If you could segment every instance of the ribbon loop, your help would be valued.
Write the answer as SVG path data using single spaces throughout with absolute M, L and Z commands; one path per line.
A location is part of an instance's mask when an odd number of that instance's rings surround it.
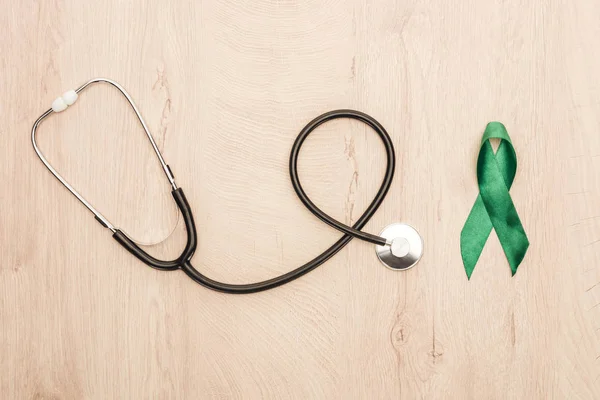
M 517 157 L 510 138 L 503 124 L 499 122 L 490 122 L 487 126 L 484 133 L 477 163 L 477 174 L 479 189 L 479 194 L 463 228 L 461 232 L 461 254 L 466 272 L 469 280 L 492 229 L 495 230 L 510 266 L 513 277 L 524 257 L 529 246 L 529 242 L 509 192 L 515 177 L 517 168 Z M 495 154 L 490 139 L 500 139 L 500 144 Z

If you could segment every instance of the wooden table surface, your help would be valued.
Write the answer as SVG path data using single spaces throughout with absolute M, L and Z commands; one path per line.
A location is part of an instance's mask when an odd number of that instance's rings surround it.
M 592 399 L 600 397 L 600 167 L 600 3 L 586 0 L 548 0 L 208 1 L 21 1 L 1 0 L 0 176 L 0 392 L 5 399 L 214 398 L 381 399 Z M 355 240 L 323 266 L 296 281 L 271 291 L 241 297 L 201 288 L 182 273 L 154 271 L 129 255 L 45 169 L 30 146 L 31 125 L 58 95 L 97 76 L 115 79 L 131 93 L 194 211 L 200 240 L 193 263 L 210 277 L 234 283 L 252 282 L 282 274 L 318 255 L 341 235 L 309 214 L 292 191 L 287 166 L 290 148 L 299 130 L 317 114 L 337 108 L 354 108 L 375 116 L 391 134 L 397 153 L 396 176 L 387 199 L 364 230 L 376 234 L 389 223 L 403 221 L 416 227 L 425 239 L 425 255 L 416 268 L 398 273 L 382 267 L 371 244 Z M 167 236 L 178 220 L 170 188 L 134 114 L 113 87 L 90 87 L 70 109 L 42 123 L 38 143 L 55 167 L 113 223 L 141 241 L 153 242 Z M 514 278 L 494 233 L 490 238 L 470 282 L 466 279 L 460 256 L 460 231 L 477 195 L 476 161 L 480 139 L 487 121 L 503 121 L 513 140 L 520 164 L 511 194 L 532 245 Z M 385 170 L 384 148 L 372 131 L 359 123 L 340 121 L 326 124 L 309 138 L 300 156 L 301 179 L 314 202 L 338 220 L 353 224 L 373 197 Z M 171 238 L 149 250 L 164 259 L 178 254 L 186 238 L 181 222 Z

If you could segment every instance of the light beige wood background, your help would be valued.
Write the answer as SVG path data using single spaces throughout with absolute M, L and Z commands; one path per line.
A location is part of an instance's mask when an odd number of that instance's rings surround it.
M 588 0 L 455 1 L 451 0 L 305 1 L 99 1 L 84 3 L 75 0 L 26 2 L 3 0 L 0 15 L 0 116 L 0 181 L 0 391 L 6 399 L 213 398 L 591 399 L 600 397 L 600 62 L 598 47 L 600 4 Z M 225 295 L 201 288 L 180 272 L 156 272 L 130 256 L 48 172 L 36 157 L 29 142 L 31 125 L 59 94 L 97 76 L 111 77 L 124 85 L 137 102 L 195 212 L 200 241 L 194 264 L 213 278 L 241 284 L 284 273 L 315 256 L 340 236 L 305 210 L 291 189 L 286 164 L 296 133 L 314 116 L 335 108 L 353 108 L 372 114 L 391 132 L 397 152 L 396 177 L 388 198 L 366 229 L 377 234 L 386 224 L 402 220 L 420 229 L 427 252 L 416 268 L 401 274 L 380 266 L 371 245 L 354 241 L 330 262 L 295 282 L 272 291 L 248 296 Z M 176 224 L 176 212 L 168 185 L 134 115 L 114 88 L 97 86 L 84 93 L 73 108 L 42 123 L 39 144 L 57 168 L 116 225 L 145 241 L 160 240 Z M 477 194 L 475 164 L 481 133 L 490 119 L 504 122 L 514 140 L 520 167 L 511 193 L 532 243 L 526 259 L 513 279 L 495 234 L 491 236 L 470 283 L 466 279 L 459 252 L 459 233 Z M 360 124 L 342 121 L 325 125 L 309 139 L 301 155 L 302 179 L 316 204 L 346 223 L 355 221 L 377 190 L 384 169 L 383 148 L 373 133 Z M 150 250 L 161 258 L 176 255 L 186 239 L 181 225 L 172 238 Z

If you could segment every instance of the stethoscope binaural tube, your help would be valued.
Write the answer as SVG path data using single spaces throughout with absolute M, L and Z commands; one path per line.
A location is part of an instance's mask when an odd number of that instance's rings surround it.
M 391 185 L 395 167 L 395 155 L 392 141 L 383 126 L 369 115 L 353 110 L 334 110 L 321 115 L 309 122 L 299 134 L 294 143 L 290 154 L 289 169 L 291 181 L 296 193 L 304 205 L 319 219 L 345 234 L 334 244 L 312 260 L 289 272 L 274 278 L 259 282 L 247 284 L 230 284 L 217 281 L 206 276 L 193 267 L 191 261 L 197 246 L 197 232 L 191 209 L 182 189 L 177 186 L 170 168 L 165 162 L 140 113 L 128 93 L 114 81 L 96 77 L 74 91 L 66 92 L 63 97 L 75 100 L 67 101 L 60 96 L 53 104 L 53 108 L 45 112 L 34 124 L 32 131 L 32 142 L 36 152 L 44 164 L 57 179 L 94 214 L 95 218 L 105 227 L 111 230 L 116 241 L 137 258 L 151 267 L 161 270 L 171 270 L 182 269 L 191 279 L 208 288 L 222 292 L 236 294 L 252 293 L 267 290 L 291 282 L 318 267 L 336 254 L 354 238 L 360 239 L 377 245 L 377 255 L 383 263 L 393 269 L 409 269 L 420 259 L 422 252 L 422 242 L 415 230 L 405 225 L 396 224 L 386 228 L 391 232 L 406 232 L 410 243 L 404 238 L 395 242 L 393 237 L 382 237 L 360 231 L 374 214 L 383 201 Z M 37 146 L 35 134 L 40 122 L 54 112 L 63 111 L 77 99 L 77 94 L 90 85 L 99 82 L 108 83 L 117 88 L 128 101 L 135 112 L 150 141 L 172 187 L 172 196 L 182 215 L 187 233 L 187 242 L 180 256 L 170 261 L 160 260 L 148 254 L 123 232 L 114 226 L 88 202 L 50 165 Z M 317 207 L 309 198 L 303 189 L 299 179 L 297 166 L 300 149 L 308 135 L 325 122 L 340 118 L 355 119 L 367 124 L 375 131 L 383 142 L 386 153 L 386 169 L 382 183 L 374 199 L 352 227 L 346 225 L 332 218 Z M 407 242 L 412 249 L 406 250 Z M 403 254 L 394 253 L 396 249 Z

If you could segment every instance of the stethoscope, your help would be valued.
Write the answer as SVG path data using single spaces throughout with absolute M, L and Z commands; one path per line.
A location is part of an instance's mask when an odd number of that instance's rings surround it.
M 353 110 L 336 110 L 325 113 L 315 118 L 302 129 L 292 147 L 289 163 L 289 173 L 294 190 L 304 205 L 319 219 L 344 234 L 341 238 L 314 259 L 299 267 L 278 277 L 255 283 L 245 284 L 230 284 L 216 281 L 202 274 L 192 266 L 191 261 L 197 246 L 197 234 L 194 219 L 188 202 L 182 189 L 177 186 L 173 173 L 165 161 L 137 107 L 128 93 L 116 82 L 103 78 L 94 78 L 76 89 L 68 91 L 54 101 L 51 108 L 42 114 L 35 122 L 32 129 L 32 142 L 35 151 L 48 170 L 90 211 L 101 225 L 111 231 L 114 239 L 138 259 L 153 268 L 166 271 L 181 269 L 192 279 L 203 286 L 217 291 L 237 294 L 258 292 L 274 288 L 292 281 L 315 269 L 335 255 L 354 238 L 359 239 L 375 244 L 376 254 L 382 263 L 393 270 L 406 270 L 414 266 L 421 258 L 423 251 L 423 241 L 415 229 L 408 225 L 398 223 L 387 226 L 378 236 L 360 231 L 374 214 L 383 201 L 391 185 L 395 167 L 395 153 L 390 137 L 382 125 L 369 115 Z M 94 84 L 103 82 L 112 85 L 127 99 L 144 130 L 158 158 L 162 168 L 172 188 L 172 196 L 183 217 L 187 233 L 187 242 L 180 256 L 170 261 L 160 260 L 150 255 L 142 249 L 127 235 L 115 226 L 95 208 L 54 169 L 41 152 L 36 141 L 36 131 L 41 122 L 52 114 L 64 111 L 77 100 L 79 93 Z M 325 122 L 340 118 L 348 118 L 358 120 L 370 126 L 377 134 L 384 144 L 386 154 L 387 164 L 383 181 L 376 195 L 365 211 L 352 227 L 346 225 L 332 218 L 317 207 L 309 198 L 303 189 L 298 176 L 298 157 L 302 145 L 311 132 Z

